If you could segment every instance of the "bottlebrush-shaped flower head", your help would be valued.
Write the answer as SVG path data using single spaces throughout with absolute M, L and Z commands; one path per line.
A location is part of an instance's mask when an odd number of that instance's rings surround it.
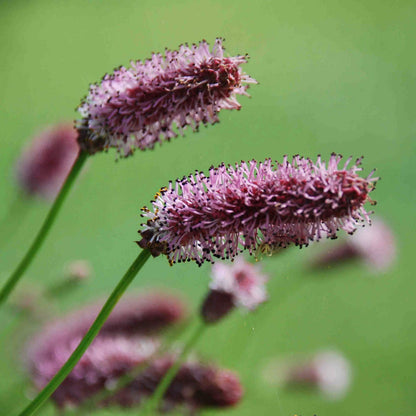
M 17 180 L 19 184 L 27 194 L 40 196 L 48 199 L 52 199 L 56 196 L 64 182 L 79 152 L 79 147 L 77 143 L 77 132 L 71 123 L 62 123 L 50 127 L 40 133 L 24 151 L 18 160 L 16 166 L 16 172 Z
M 315 256 L 312 261 L 313 268 L 321 268 L 330 266 L 334 266 L 348 260 L 358 258 L 364 261 L 370 271 L 376 274 L 387 270 L 393 263 L 396 257 L 396 245 L 393 231 L 380 218 L 375 218 L 372 223 L 371 227 L 359 229 L 353 236 L 332 248 Z
M 359 176 L 361 158 L 349 168 L 350 157 L 343 166 L 339 166 L 342 157 L 332 154 L 327 165 L 319 157 L 316 163 L 296 155 L 291 162 L 285 157 L 283 163 L 273 163 L 269 158 L 260 163 L 255 161 L 225 166 L 211 167 L 207 176 L 199 172 L 172 183 L 156 194 L 152 211 L 144 206 L 142 216 L 147 217 L 148 221 L 140 232 L 142 239 L 137 243 L 143 248 L 148 248 L 153 255 L 165 254 L 171 263 L 194 260 L 200 265 L 205 261 L 213 262 L 214 258 L 233 258 L 240 252 L 247 249 L 251 255 L 257 249 L 285 247 L 291 243 L 302 246 L 325 235 L 334 239 L 339 228 L 352 233 L 358 224 L 370 219 L 364 207 L 375 182 L 371 172 L 365 179 Z
M 247 56 L 225 57 L 221 39 L 217 39 L 211 52 L 205 40 L 196 45 L 182 45 L 178 51 L 165 50 L 165 54 L 153 54 L 149 60 L 132 62 L 130 68 L 120 67 L 111 74 L 105 75 L 101 82 L 91 85 L 89 93 L 78 109 L 83 117 L 79 124 L 80 134 L 80 147 L 92 154 L 111 147 L 116 147 L 122 156 L 128 156 L 137 148 L 143 150 L 153 148 L 156 143 L 176 137 L 178 132 L 182 134 L 183 129 L 190 125 L 195 131 L 201 123 L 205 124 L 218 122 L 218 112 L 222 109 L 241 109 L 236 99 L 236 95 L 248 95 L 246 91 L 248 86 L 244 84 L 257 82 L 242 71 L 240 65 L 247 62 Z
M 201 312 L 204 320 L 210 323 L 216 322 L 224 316 L 235 307 L 241 307 L 250 310 L 256 309 L 258 305 L 268 300 L 265 285 L 267 277 L 259 272 L 258 267 L 245 261 L 242 257 L 238 257 L 234 264 L 215 263 L 212 268 L 212 281 L 210 285 L 210 291 L 203 304 Z

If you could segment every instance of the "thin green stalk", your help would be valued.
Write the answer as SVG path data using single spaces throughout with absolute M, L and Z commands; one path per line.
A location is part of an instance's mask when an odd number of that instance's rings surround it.
M 147 249 L 143 250 L 132 264 L 113 291 L 90 328 L 75 350 L 60 370 L 39 394 L 18 416 L 28 416 L 33 414 L 51 395 L 59 386 L 70 373 L 94 339 L 98 333 L 113 309 L 129 285 L 150 256 L 150 252 Z
M 54 222 L 59 211 L 70 189 L 88 156 L 87 152 L 80 151 L 76 160 L 73 165 L 71 170 L 53 204 L 46 218 L 28 251 L 12 274 L 6 282 L 0 292 L 0 307 L 3 302 L 4 303 L 24 273 L 31 263 L 41 246 Z
M 159 407 L 160 402 L 177 374 L 181 366 L 186 359 L 189 353 L 202 335 L 207 326 L 203 320 L 198 325 L 194 333 L 184 347 L 181 352 L 179 356 L 175 362 L 169 369 L 161 381 L 158 385 L 154 393 L 145 406 L 144 413 L 150 415 L 156 411 Z

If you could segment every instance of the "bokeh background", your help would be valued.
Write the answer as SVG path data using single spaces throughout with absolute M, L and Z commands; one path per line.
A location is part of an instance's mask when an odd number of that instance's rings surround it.
M 74 110 L 92 82 L 118 66 L 184 42 L 214 41 L 217 36 L 223 37 L 229 54 L 248 53 L 252 57 L 244 69 L 261 83 L 251 88 L 252 99 L 243 97 L 241 112 L 222 111 L 219 124 L 157 147 L 154 151 L 138 152 L 132 158 L 115 162 L 115 153 L 94 155 L 75 186 L 41 252 L 20 286 L 36 292 L 62 278 L 62 266 L 71 259 L 89 259 L 95 270 L 94 278 L 71 294 L 46 307 L 50 318 L 99 297 L 105 298 L 139 251 L 134 241 L 140 224 L 139 211 L 168 180 L 223 162 L 270 158 L 280 160 L 284 154 L 328 157 L 332 151 L 346 155 L 364 156 L 365 173 L 377 166 L 381 180 L 372 196 L 378 201 L 375 212 L 395 230 L 398 247 L 398 258 L 392 270 L 376 278 L 358 262 L 314 273 L 305 266 L 316 248 L 289 249 L 281 255 L 264 259 L 262 266 L 271 278 L 269 283 L 270 301 L 253 315 L 236 314 L 208 332 L 197 348 L 200 354 L 240 373 L 246 392 L 243 402 L 236 409 L 203 414 L 257 415 L 412 415 L 416 413 L 416 309 L 414 267 L 415 157 L 415 104 L 416 89 L 414 39 L 415 1 L 395 1 L 313 0 L 309 1 L 183 0 L 171 1 L 151 0 L 60 0 L 0 1 L 0 146 L 0 219 L 5 215 L 17 192 L 13 174 L 13 165 L 23 145 L 47 124 L 77 118 Z M 303 352 L 307 353 L 330 346 L 342 351 L 354 366 L 354 380 L 348 395 L 341 401 L 327 402 L 315 394 L 283 392 L 267 384 L 262 377 L 263 366 L 272 358 Z M 29 332 L 36 332 L 36 322 L 29 318 L 20 322 L 11 306 L 0 311 L 0 414 L 14 414 L 29 401 L 30 390 L 21 357 Z M 156 286 L 181 290 L 195 309 L 206 291 L 211 266 L 179 265 L 171 268 L 163 257 L 148 262 L 130 290 Z M 2 282 L 17 263 L 48 210 L 48 204 L 37 200 L 7 235 L 1 234 L 0 275 Z M 54 410 L 49 403 L 39 414 L 52 415 Z M 103 411 L 96 415 L 124 413 Z

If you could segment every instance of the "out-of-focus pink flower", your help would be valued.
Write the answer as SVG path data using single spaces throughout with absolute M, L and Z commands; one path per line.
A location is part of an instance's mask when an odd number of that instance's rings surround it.
M 234 264 L 215 263 L 212 268 L 212 281 L 210 285 L 210 291 L 203 304 L 201 312 L 204 320 L 211 323 L 216 322 L 224 316 L 235 307 L 241 307 L 250 310 L 256 309 L 259 305 L 267 300 L 267 295 L 265 285 L 267 277 L 259 272 L 259 268 L 247 262 L 242 257 L 238 257 Z
M 237 375 L 233 372 L 210 365 L 204 365 L 197 361 L 190 361 L 183 364 L 163 397 L 162 410 L 167 411 L 172 410 L 178 406 L 183 406 L 194 414 L 200 409 L 210 407 L 226 407 L 236 405 L 241 399 L 243 395 L 243 389 Z M 124 407 L 129 407 L 141 402 L 145 398 L 153 394 L 156 388 L 175 361 L 174 357 L 167 356 L 155 360 L 137 377 L 133 380 L 131 384 L 117 394 L 112 400 Z
M 68 263 L 65 267 L 65 275 L 70 279 L 76 281 L 82 281 L 86 280 L 91 276 L 92 272 L 92 267 L 89 261 L 85 260 L 75 260 Z
M 339 244 L 315 256 L 312 261 L 312 267 L 319 268 L 332 266 L 351 259 L 358 258 L 362 259 L 367 265 L 369 269 L 375 273 L 379 273 L 388 269 L 393 263 L 396 257 L 396 245 L 393 232 L 380 218 L 375 218 L 371 226 L 366 228 L 360 229 L 351 237 Z
M 121 300 L 114 309 L 86 353 L 53 397 L 59 406 L 78 404 L 103 389 L 139 364 L 149 359 L 157 350 L 159 343 L 155 337 L 163 328 L 183 320 L 186 314 L 186 307 L 182 300 L 175 296 L 156 291 L 137 296 L 131 296 Z M 32 375 L 35 385 L 39 389 L 45 386 L 66 361 L 74 350 L 93 322 L 101 307 L 97 304 L 76 311 L 48 325 L 30 341 L 26 353 L 28 366 Z
M 59 407 L 76 406 L 96 394 L 103 391 L 122 376 L 150 358 L 157 351 L 158 342 L 149 338 L 137 337 L 127 337 L 123 335 L 111 336 L 105 336 L 99 335 L 93 342 L 69 375 L 53 394 L 52 398 Z M 40 390 L 49 382 L 65 363 L 80 342 L 81 337 L 74 337 L 64 342 L 60 342 L 50 339 L 51 348 L 32 350 L 28 358 L 28 366 L 36 388 Z
M 316 163 L 296 155 L 290 163 L 286 156 L 282 164 L 267 159 L 261 163 L 254 161 L 210 169 L 207 177 L 199 171 L 160 190 L 152 202 L 153 212 L 144 206 L 142 215 L 149 219 L 140 233 L 142 238 L 138 243 L 143 248 L 148 248 L 153 255 L 165 254 L 171 263 L 194 260 L 200 265 L 205 261 L 213 262 L 213 258 L 233 258 L 241 251 L 248 250 L 251 254 L 257 249 L 284 247 L 292 243 L 302 246 L 325 235 L 333 239 L 340 228 L 352 234 L 358 224 L 370 219 L 363 205 L 370 200 L 369 195 L 375 181 L 371 172 L 365 179 L 359 176 L 361 158 L 348 168 L 351 157 L 343 165 L 339 166 L 342 157 L 332 154 L 327 165 L 319 157 Z
M 34 196 L 40 196 L 44 198 L 52 199 L 56 196 L 64 182 L 79 152 L 79 147 L 77 141 L 77 132 L 71 123 L 63 123 L 49 127 L 37 136 L 24 151 L 18 160 L 16 166 L 16 175 L 19 184 L 27 194 Z
M 41 287 L 29 284 L 30 285 L 25 284 L 20 287 L 12 294 L 11 301 L 11 307 L 16 313 L 21 314 L 25 316 L 26 320 L 32 320 L 43 319 L 46 312 L 43 298 L 42 289 Z
M 153 335 L 163 330 L 164 328 L 179 322 L 184 319 L 187 313 L 187 308 L 183 301 L 175 296 L 160 292 L 155 292 L 137 296 L 127 296 L 118 303 L 101 329 L 99 336 L 113 337 L 118 336 L 133 337 Z M 36 357 L 38 353 L 48 356 L 52 355 L 57 345 L 68 345 L 74 339 L 81 339 L 92 324 L 101 308 L 101 304 L 93 304 L 78 310 L 46 326 L 30 343 L 29 356 Z
M 176 137 L 178 132 L 182 134 L 182 130 L 189 125 L 196 130 L 200 124 L 214 123 L 219 121 L 217 113 L 222 109 L 241 109 L 236 99 L 236 95 L 248 95 L 246 91 L 248 87 L 242 84 L 257 82 L 241 71 L 240 65 L 247 62 L 247 56 L 225 57 L 221 39 L 217 39 L 211 52 L 205 40 L 196 45 L 182 45 L 178 51 L 165 50 L 164 54 L 153 54 L 149 60 L 131 62 L 131 68 L 120 67 L 111 74 L 105 75 L 101 82 L 91 85 L 89 92 L 79 108 L 82 118 L 79 123 L 80 137 L 80 147 L 92 154 L 115 146 L 123 157 L 132 154 L 135 148 L 143 150 L 153 148 L 156 143 Z
M 105 398 L 101 398 L 94 404 L 100 407 L 115 405 L 125 408 L 139 405 L 155 392 L 156 388 L 175 361 L 175 356 L 165 356 L 158 358 L 153 358 L 159 343 L 148 338 L 119 335 L 109 336 L 99 334 L 70 374 L 52 395 L 52 399 L 59 408 L 79 406 L 99 393 L 106 393 Z M 182 365 L 163 398 L 162 407 L 165 412 L 181 406 L 195 414 L 198 409 L 209 407 L 226 407 L 234 405 L 240 401 L 243 391 L 238 376 L 228 370 L 218 368 L 212 365 L 206 365 L 196 361 L 190 361 Z M 66 343 L 53 342 L 53 349 L 39 350 L 28 355 L 28 365 L 36 388 L 41 389 L 48 383 L 65 362 L 81 338 L 74 338 Z M 130 382 L 117 389 L 119 379 L 124 376 L 131 377 Z M 138 368 L 143 363 L 143 370 Z
M 352 377 L 352 371 L 349 361 L 339 352 L 332 350 L 326 350 L 315 354 L 314 356 L 308 359 L 292 360 L 281 360 L 276 363 L 271 363 L 265 368 L 264 375 L 269 382 L 276 383 L 288 389 L 308 389 L 317 390 L 323 394 L 328 400 L 335 400 L 343 398 L 346 394 L 350 386 Z

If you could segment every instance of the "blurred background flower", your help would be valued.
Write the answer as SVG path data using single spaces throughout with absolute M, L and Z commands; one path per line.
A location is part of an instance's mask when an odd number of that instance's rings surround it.
M 77 141 L 78 134 L 72 123 L 62 123 L 50 126 L 44 130 L 31 141 L 26 147 L 16 163 L 16 179 L 23 192 L 29 196 L 35 196 L 51 200 L 55 198 L 64 182 L 79 152 L 79 147 Z
M 93 408 L 117 405 L 124 408 L 140 405 L 153 393 L 165 374 L 175 361 L 176 355 L 171 352 L 167 354 L 159 350 L 162 342 L 160 330 L 179 322 L 184 316 L 185 307 L 182 300 L 165 293 L 153 292 L 123 300 L 119 303 L 102 329 L 79 362 L 65 380 L 52 395 L 52 399 L 58 408 L 77 408 L 86 404 Z M 243 395 L 239 378 L 231 372 L 197 361 L 193 359 L 183 364 L 166 392 L 161 409 L 171 410 L 178 406 L 183 407 L 194 414 L 199 409 L 207 407 L 227 407 L 238 403 Z M 28 347 L 24 359 L 36 390 L 41 390 L 52 378 L 62 366 L 77 346 L 91 320 L 95 306 L 91 306 L 77 311 L 45 327 L 40 333 L 27 342 Z
M 321 250 L 311 259 L 311 266 L 316 269 L 323 268 L 335 267 L 344 263 L 350 260 L 361 260 L 373 274 L 379 274 L 386 271 L 391 268 L 396 258 L 396 244 L 394 234 L 390 227 L 381 218 L 375 218 L 370 227 L 360 228 L 356 231 L 352 237 L 348 238 L 337 244 L 328 245 L 324 245 L 325 249 Z
M 347 393 L 351 383 L 352 373 L 350 362 L 339 352 L 334 350 L 323 350 L 308 358 L 302 357 L 282 359 L 276 362 L 272 362 L 268 364 L 263 373 L 266 380 L 272 384 L 276 384 L 279 388 L 285 388 L 290 390 L 305 391 L 303 390 L 317 391 L 329 400 L 342 400 Z

